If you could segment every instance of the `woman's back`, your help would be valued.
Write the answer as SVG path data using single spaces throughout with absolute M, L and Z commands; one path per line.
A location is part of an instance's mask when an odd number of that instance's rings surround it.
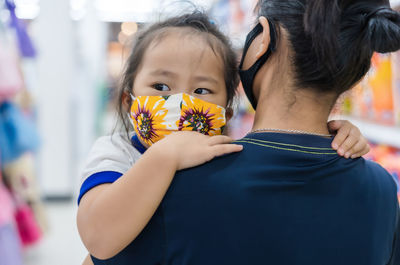
M 147 227 L 133 243 L 113 259 L 110 264 L 128 264 L 132 261 L 138 261 L 142 264 L 289 264 L 342 264 L 372 264 L 399 264 L 389 263 L 394 252 L 393 247 L 398 215 L 396 186 L 391 176 L 377 164 L 363 159 L 349 160 L 341 158 L 330 147 L 331 139 L 314 136 L 265 133 L 251 135 L 239 141 L 245 145 L 241 153 L 220 158 L 200 167 L 183 171 L 177 174 L 161 206 Z M 400 250 L 397 245 L 397 256 Z
M 223 157 L 202 166 L 178 173 L 154 217 L 136 240 L 107 264 L 212 264 L 335 265 L 353 265 L 400 264 L 400 247 L 396 240 L 400 237 L 398 229 L 398 206 L 395 183 L 390 175 L 378 165 L 361 159 L 347 160 L 338 157 L 331 148 L 331 139 L 297 133 L 301 131 L 320 135 L 329 133 L 326 124 L 333 105 L 341 93 L 351 88 L 364 77 L 370 66 L 371 55 L 375 52 L 392 52 L 400 49 L 400 14 L 392 10 L 388 0 L 351 1 L 347 0 L 259 0 L 259 23 L 249 34 L 245 45 L 240 74 L 244 89 L 256 112 L 253 130 L 266 132 L 261 134 L 252 134 L 238 142 L 245 146 L 241 153 Z M 288 134 L 267 133 L 285 130 Z

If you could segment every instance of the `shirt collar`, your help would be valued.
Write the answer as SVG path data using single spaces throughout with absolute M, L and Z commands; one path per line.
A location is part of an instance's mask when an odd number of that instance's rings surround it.
M 131 138 L 131 142 L 134 147 L 142 154 L 148 149 L 140 142 L 140 141 L 136 134 L 134 134 Z

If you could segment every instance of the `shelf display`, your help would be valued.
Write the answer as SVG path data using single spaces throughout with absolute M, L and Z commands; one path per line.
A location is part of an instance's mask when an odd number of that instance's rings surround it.
M 31 103 L 25 99 L 30 98 L 28 87 L 30 87 L 29 80 L 25 78 L 23 62 L 27 57 L 32 61 L 36 54 L 35 49 L 26 30 L 26 23 L 17 18 L 15 12 L 15 3 L 11 0 L 6 0 L 4 11 L 0 5 L 0 12 L 8 12 L 8 20 L 3 20 L 4 16 L 0 17 L 0 258 L 0 265 L 23 265 L 22 254 L 25 247 L 37 243 L 42 237 L 42 233 L 46 227 L 46 219 L 37 186 L 35 175 L 35 165 L 34 154 L 40 146 L 39 135 L 36 126 Z
M 383 144 L 378 145 L 372 144 L 371 146 L 371 150 L 365 157 L 368 159 L 374 160 L 382 166 L 391 173 L 397 185 L 398 189 L 398 196 L 400 201 L 400 149 L 395 148 L 387 145 L 381 145 Z
M 341 116 L 341 118 L 348 119 L 358 126 L 365 136 L 374 143 L 383 144 L 395 147 L 400 148 L 400 59 L 400 52 L 390 54 L 374 54 L 372 61 L 370 70 L 366 77 L 355 88 L 341 96 L 336 107 L 334 108 L 333 115 L 335 117 Z
M 392 82 L 393 88 L 393 92 L 394 112 L 394 116 L 395 124 L 400 127 L 400 52 L 399 52 L 392 54 L 393 66 L 393 72 L 392 70 L 393 76 L 393 84 Z
M 338 113 L 358 118 L 383 125 L 394 126 L 399 122 L 395 114 L 398 110 L 394 109 L 397 104 L 395 95 L 398 88 L 395 79 L 395 74 L 398 67 L 398 63 L 395 59 L 399 54 L 382 54 L 374 53 L 371 63 L 371 68 L 366 77 L 353 89 L 343 94 L 341 98 L 338 101 L 338 107 L 334 110 Z

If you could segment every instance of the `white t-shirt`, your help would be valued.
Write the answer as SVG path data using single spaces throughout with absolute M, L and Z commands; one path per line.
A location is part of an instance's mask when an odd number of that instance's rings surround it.
M 126 134 L 122 133 L 116 133 L 111 136 L 103 136 L 96 140 L 89 154 L 81 175 L 81 184 L 80 193 L 78 199 L 78 204 L 85 193 L 96 186 L 106 183 L 112 183 L 115 181 L 130 169 L 136 161 L 140 158 L 141 154 L 132 144 L 132 140 L 128 138 Z

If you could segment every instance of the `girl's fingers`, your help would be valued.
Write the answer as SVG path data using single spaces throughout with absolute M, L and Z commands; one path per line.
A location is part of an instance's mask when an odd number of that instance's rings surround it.
M 365 148 L 367 144 L 364 139 L 362 139 L 356 143 L 352 148 L 345 153 L 345 157 L 347 158 L 352 157 L 350 158 L 359 157 L 358 153 L 359 154 L 362 153 Z
M 347 158 L 348 158 L 352 155 L 350 153 L 352 148 L 359 142 L 362 137 L 361 132 L 355 127 L 351 127 L 348 136 L 338 150 L 339 155 L 341 155 Z
M 370 147 L 368 143 L 364 140 L 365 142 L 366 143 L 362 144 L 361 150 L 358 151 L 351 155 L 351 158 L 357 158 L 362 156 L 366 154 L 370 151 Z
M 215 157 L 222 156 L 230 153 L 239 152 L 243 150 L 243 146 L 242 145 L 232 144 L 218 144 L 220 145 L 216 145 L 212 146 L 212 152 L 214 156 Z
M 218 135 L 216 136 L 212 136 L 207 139 L 208 144 L 211 146 L 222 144 L 227 144 L 232 142 L 233 140 L 232 138 L 227 136 L 222 135 Z
M 335 133 L 343 126 L 344 122 L 345 121 L 339 120 L 332 120 L 334 121 L 329 121 L 328 124 L 328 129 L 330 133 Z
M 365 151 L 367 150 L 364 150 L 362 151 L 352 155 L 351 158 L 353 159 L 361 157 L 367 153 L 369 153 Z
M 343 126 L 344 127 L 341 127 L 334 139 L 332 143 L 332 148 L 336 150 L 340 150 L 339 149 L 343 144 L 348 137 L 350 133 L 351 128 Z
M 348 136 L 345 140 L 340 146 L 337 151 L 339 155 L 343 156 L 347 158 L 351 157 L 350 156 L 349 153 L 354 146 L 355 146 L 357 142 L 356 142 L 355 138 Z

